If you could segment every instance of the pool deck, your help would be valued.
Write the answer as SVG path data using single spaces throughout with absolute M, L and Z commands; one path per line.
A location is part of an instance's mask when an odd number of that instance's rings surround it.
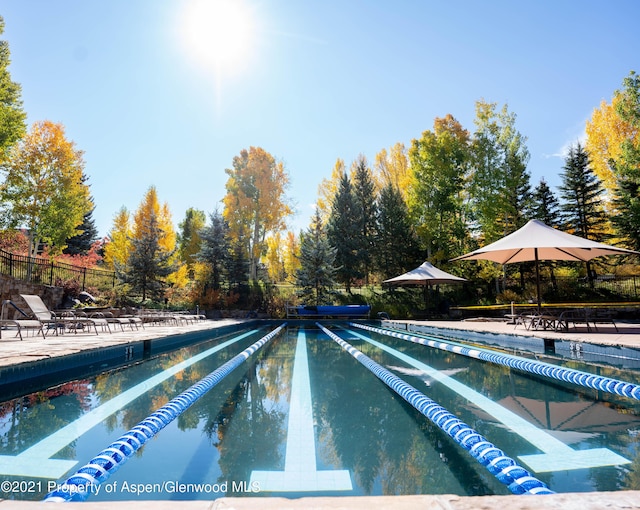
M 496 496 L 464 497 L 453 495 L 380 496 L 362 497 L 322 497 L 291 499 L 277 498 L 222 498 L 212 501 L 179 502 L 179 508 L 189 510 L 369 510 L 375 509 L 404 510 L 419 508 L 429 510 L 477 510 L 503 508 L 518 510 L 597 510 L 640 509 L 640 491 L 620 491 L 615 492 L 571 493 L 540 496 Z M 20 364 L 97 349 L 225 326 L 244 321 L 224 319 L 212 321 L 208 320 L 180 326 L 148 326 L 137 331 L 130 331 L 94 334 L 82 333 L 43 337 L 28 336 L 22 340 L 13 336 L 15 332 L 3 331 L 0 341 L 0 367 Z M 407 323 L 473 331 L 541 337 L 640 349 L 640 323 L 617 323 L 618 333 L 611 324 L 598 325 L 598 331 L 587 332 L 586 327 L 573 329 L 569 332 L 533 331 L 501 321 L 479 318 L 462 321 L 390 321 L 398 327 L 406 327 Z M 175 501 L 151 501 L 135 500 L 126 502 L 86 502 L 77 504 L 88 510 L 125 510 L 133 507 L 137 510 L 173 510 L 177 506 Z M 0 500 L 0 510 L 34 510 L 50 508 L 50 503 L 7 500 Z

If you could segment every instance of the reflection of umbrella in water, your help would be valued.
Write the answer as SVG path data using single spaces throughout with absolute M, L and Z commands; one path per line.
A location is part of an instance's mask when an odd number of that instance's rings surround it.
M 566 233 L 549 226 L 538 220 L 532 220 L 518 230 L 493 243 L 474 251 L 451 260 L 488 260 L 504 264 L 531 261 L 535 261 L 536 275 L 537 301 L 539 309 L 541 305 L 539 266 L 539 260 L 588 261 L 598 256 L 622 254 L 640 254 L 639 252 L 624 249 L 593 241 L 577 236 Z
M 467 280 L 444 271 L 434 266 L 428 262 L 424 262 L 422 265 L 408 272 L 390 279 L 385 280 L 383 283 L 395 286 L 413 285 L 424 286 L 425 304 L 428 302 L 428 288 L 430 285 L 445 284 L 461 284 L 467 282 Z
M 633 414 L 622 414 L 614 408 L 607 406 L 600 402 L 582 400 L 570 401 L 557 401 L 537 399 L 521 396 L 508 396 L 498 401 L 500 405 L 506 408 L 542 429 L 546 430 L 557 438 L 568 443 L 577 442 L 591 436 L 631 429 L 637 429 L 639 425 L 638 417 Z M 491 420 L 489 416 L 478 410 L 484 419 Z

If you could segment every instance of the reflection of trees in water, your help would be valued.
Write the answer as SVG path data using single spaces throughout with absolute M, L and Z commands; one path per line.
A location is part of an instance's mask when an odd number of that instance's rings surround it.
M 91 407 L 92 386 L 90 381 L 84 380 L 66 383 L 47 390 L 38 392 L 8 401 L 0 404 L 0 447 L 2 455 L 15 455 L 50 435 L 54 431 L 76 419 Z M 73 458 L 75 451 L 73 442 L 60 453 L 59 458 Z
M 252 469 L 273 469 L 274 464 L 283 467 L 282 448 L 286 430 L 284 418 L 286 414 L 279 402 L 283 395 L 288 395 L 291 373 L 291 356 L 282 359 L 283 350 L 291 350 L 286 342 L 279 342 L 276 347 L 271 343 L 248 368 L 233 385 L 229 385 L 216 396 L 211 396 L 201 407 L 207 411 L 206 422 L 203 429 L 219 452 L 220 482 L 233 480 L 238 481 L 249 480 Z M 225 396 L 223 402 L 216 402 L 221 396 Z
M 447 493 L 472 494 L 507 493 L 498 482 L 487 479 L 472 459 L 467 459 L 464 452 L 441 431 L 389 389 L 372 374 L 332 342 L 312 342 L 309 349 L 315 354 L 310 356 L 312 384 L 314 391 L 314 414 L 320 422 L 321 459 L 337 468 L 351 470 L 356 482 L 367 495 L 379 490 L 384 494 L 424 494 Z M 330 368 L 322 364 L 325 359 L 332 359 Z M 366 345 L 358 345 L 364 352 Z

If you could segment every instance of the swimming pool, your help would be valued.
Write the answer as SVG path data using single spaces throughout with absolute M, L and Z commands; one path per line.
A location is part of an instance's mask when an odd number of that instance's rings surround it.
M 315 325 L 291 325 L 272 338 L 136 451 L 100 484 L 90 489 L 90 500 L 211 499 L 224 496 L 271 496 L 433 494 L 485 495 L 511 493 L 510 489 L 449 435 L 395 393 L 332 338 L 333 334 L 458 418 L 555 492 L 611 491 L 635 488 L 640 406 L 639 400 L 521 371 L 447 350 L 422 345 L 379 332 L 333 323 L 328 334 Z M 2 498 L 41 500 L 100 452 L 155 411 L 275 329 L 276 325 L 258 326 L 156 356 L 119 368 L 11 399 L 0 405 L 0 466 Z M 640 383 L 640 372 L 555 356 L 543 361 L 635 384 Z M 541 361 L 545 354 L 535 353 L 518 358 Z

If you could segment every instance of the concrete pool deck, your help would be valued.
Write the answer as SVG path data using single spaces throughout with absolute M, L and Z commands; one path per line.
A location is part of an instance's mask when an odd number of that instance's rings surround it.
M 130 508 L 156 510 L 173 510 L 177 506 L 189 510 L 304 510 L 370 510 L 375 509 L 406 510 L 415 508 L 441 510 L 475 510 L 505 508 L 518 510 L 551 509 L 573 510 L 640 509 L 640 490 L 611 492 L 569 493 L 541 496 L 489 496 L 467 497 L 447 495 L 383 496 L 359 497 L 319 497 L 294 499 L 276 498 L 222 498 L 212 501 L 154 501 L 136 500 L 125 502 L 87 502 L 78 504 L 89 510 L 116 510 Z M 118 345 L 125 345 L 146 340 L 222 327 L 243 322 L 242 320 L 211 320 L 178 326 L 148 326 L 137 331 L 130 331 L 94 334 L 83 333 L 41 337 L 29 336 L 21 340 L 13 337 L 14 332 L 3 330 L 0 342 L 0 368 Z M 401 327 L 407 323 L 445 328 L 568 340 L 640 349 L 640 323 L 617 323 L 618 333 L 611 324 L 598 325 L 598 331 L 589 332 L 584 328 L 578 328 L 569 332 L 533 331 L 499 321 L 480 318 L 466 321 L 392 321 Z M 0 510 L 34 510 L 51 507 L 47 503 L 7 500 L 0 500 Z

